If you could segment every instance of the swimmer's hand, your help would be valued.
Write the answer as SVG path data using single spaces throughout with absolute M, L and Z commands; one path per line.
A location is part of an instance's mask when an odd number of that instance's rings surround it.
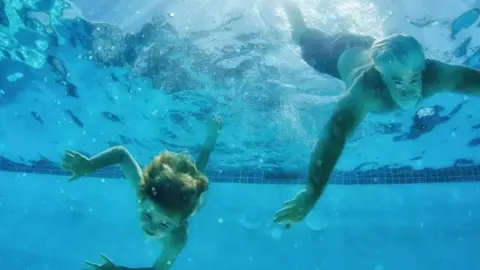
M 208 163 L 209 158 L 212 151 L 220 134 L 223 124 L 222 118 L 218 115 L 214 115 L 208 120 L 205 140 L 196 161 L 196 166 L 200 171 L 204 171 Z
M 214 115 L 210 120 L 207 127 L 207 138 L 210 139 L 216 139 L 220 133 L 221 130 L 223 126 L 223 121 L 221 117 L 217 115 Z
M 73 175 L 67 181 L 73 181 L 92 172 L 92 168 L 91 163 L 88 158 L 77 152 L 73 151 L 67 150 L 63 158 L 63 163 L 61 167 L 65 170 L 72 172 Z
M 117 270 L 118 268 L 114 265 L 113 261 L 106 256 L 102 254 L 99 255 L 103 258 L 104 261 L 106 262 L 102 264 L 102 265 L 88 261 L 85 261 L 85 264 L 88 265 L 89 268 L 84 269 L 87 270 Z
M 284 225 L 288 230 L 292 225 L 301 221 L 307 216 L 315 204 L 317 200 L 317 196 L 315 196 L 313 190 L 306 188 L 297 193 L 293 199 L 288 201 L 284 203 L 284 207 L 275 213 L 274 222 L 281 225 Z

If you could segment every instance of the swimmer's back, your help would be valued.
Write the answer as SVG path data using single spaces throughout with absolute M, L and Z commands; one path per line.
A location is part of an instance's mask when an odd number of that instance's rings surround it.
M 299 44 L 302 50 L 302 56 L 305 61 L 316 70 L 321 73 L 324 73 L 336 78 L 342 79 L 341 75 L 337 67 L 337 64 L 340 57 L 346 50 L 354 47 L 358 47 L 367 49 L 370 48 L 374 41 L 374 39 L 370 37 L 348 33 L 340 33 L 333 35 L 329 35 L 317 29 L 309 29 L 300 36 Z

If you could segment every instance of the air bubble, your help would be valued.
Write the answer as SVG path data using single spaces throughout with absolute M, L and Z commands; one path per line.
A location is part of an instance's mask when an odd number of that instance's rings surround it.
M 222 218 L 219 218 L 218 221 L 218 223 L 222 224 L 224 221 Z
M 260 211 L 253 211 L 249 210 L 243 214 L 239 221 L 241 225 L 248 229 L 255 230 L 253 229 L 258 229 L 262 227 L 264 223 L 264 216 L 262 212 Z
M 272 229 L 270 233 L 273 239 L 278 240 L 281 238 L 282 234 L 282 230 L 279 229 L 279 228 L 276 228 Z

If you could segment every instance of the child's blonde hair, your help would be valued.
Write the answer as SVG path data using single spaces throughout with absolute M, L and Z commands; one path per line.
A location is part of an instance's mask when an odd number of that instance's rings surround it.
M 185 219 L 197 210 L 202 193 L 208 189 L 208 180 L 206 176 L 198 170 L 188 154 L 165 151 L 154 158 L 154 159 L 145 169 L 141 178 L 140 185 L 140 196 L 142 199 L 147 197 L 160 206 L 173 213 L 182 215 Z

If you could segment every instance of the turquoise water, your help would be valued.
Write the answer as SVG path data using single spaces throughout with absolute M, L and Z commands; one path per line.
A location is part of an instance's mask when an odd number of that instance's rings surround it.
M 220 168 L 254 168 L 304 172 L 317 135 L 328 118 L 335 103 L 344 93 L 343 85 L 338 81 L 317 73 L 301 59 L 299 48 L 292 43 L 285 16 L 276 3 L 265 1 L 233 1 L 228 5 L 210 4 L 221 6 L 216 12 L 209 10 L 209 5 L 193 1 L 142 1 L 135 5 L 127 1 L 75 1 L 70 7 L 61 1 L 31 1 L 9 0 L 2 15 L 9 23 L 1 31 L 0 108 L 0 114 L 5 116 L 0 123 L 1 154 L 12 161 L 47 159 L 58 163 L 60 154 L 66 147 L 92 153 L 117 144 L 125 145 L 143 165 L 157 152 L 166 148 L 175 151 L 188 150 L 195 154 L 203 140 L 205 116 L 218 112 L 225 120 L 225 126 L 212 158 L 212 166 Z M 476 113 L 476 99 L 445 93 L 422 102 L 422 107 L 442 106 L 444 116 L 463 103 L 463 108 L 446 122 L 435 126 L 431 132 L 414 140 L 394 140 L 409 131 L 415 110 L 386 115 L 369 115 L 350 141 L 338 165 L 338 169 L 351 170 L 360 164 L 368 163 L 375 167 L 398 164 L 419 168 L 452 166 L 458 158 L 480 163 L 476 148 L 468 144 L 478 136 L 479 117 Z M 476 65 L 479 28 L 469 23 L 453 24 L 476 6 L 451 0 L 446 8 L 430 14 L 427 1 L 417 8 L 407 0 L 393 3 L 352 1 L 342 3 L 331 1 L 326 3 L 330 13 L 324 14 L 321 2 L 311 1 L 298 2 L 308 22 L 315 27 L 333 32 L 344 30 L 380 37 L 396 32 L 410 33 L 424 43 L 429 56 L 444 61 Z M 34 133 L 36 141 L 35 149 L 21 142 L 31 140 Z M 370 149 L 394 149 L 395 155 L 388 151 L 374 151 Z M 449 36 L 456 32 L 455 40 Z
M 100 261 L 99 253 L 104 253 L 120 265 L 148 268 L 161 252 L 161 244 L 146 240 L 138 226 L 134 193 L 123 179 L 86 178 L 72 184 L 67 183 L 67 176 L 46 175 L 39 165 L 55 165 L 66 148 L 93 154 L 113 145 L 124 145 L 143 165 L 161 150 L 198 152 L 205 133 L 205 120 L 212 112 L 221 115 L 225 124 L 210 161 L 209 170 L 217 174 L 224 172 L 274 172 L 283 179 L 260 179 L 258 184 L 239 184 L 223 178 L 212 183 L 203 209 L 191 219 L 188 244 L 171 269 L 190 269 L 383 270 L 412 269 L 425 270 L 478 269 L 480 265 L 480 184 L 469 175 L 469 182 L 461 182 L 462 166 L 479 166 L 480 158 L 478 154 L 480 122 L 477 98 L 445 93 L 427 100 L 414 110 L 368 117 L 349 141 L 336 169 L 344 171 L 378 169 L 386 176 L 393 168 L 409 166 L 416 170 L 455 169 L 457 173 L 445 177 L 459 182 L 444 183 L 389 185 L 331 185 L 308 218 L 289 231 L 272 224 L 272 215 L 302 187 L 286 183 L 302 181 L 315 140 L 336 102 L 344 93 L 342 83 L 317 73 L 302 61 L 297 47 L 293 45 L 284 15 L 274 1 L 129 1 L 0 0 L 0 269 L 58 270 L 81 269 L 84 260 Z M 440 9 L 435 1 L 297 1 L 309 24 L 331 33 L 343 30 L 380 37 L 399 32 L 413 35 L 424 44 L 429 57 L 457 64 L 479 67 L 479 10 L 475 1 L 444 1 Z M 418 137 L 411 132 L 419 113 L 426 116 L 425 127 Z M 7 172 L 12 164 L 32 166 L 28 172 Z M 437 110 L 448 119 L 429 117 Z M 405 178 L 397 178 L 393 183 L 405 183 Z
M 215 184 L 211 186 L 205 206 L 199 214 L 191 219 L 189 243 L 178 259 L 173 269 L 331 269 L 335 270 L 352 269 L 396 270 L 411 269 L 476 269 L 480 265 L 479 228 L 480 185 L 476 183 L 448 184 L 424 184 L 393 186 L 384 185 L 368 186 L 364 185 L 346 186 L 332 185 L 316 208 L 305 222 L 288 231 L 275 227 L 270 219 L 277 207 L 301 187 L 294 185 Z M 99 253 L 104 253 L 118 263 L 132 267 L 148 267 L 162 250 L 159 244 L 146 241 L 139 228 L 135 214 L 135 204 L 130 187 L 122 180 L 85 179 L 73 184 L 67 184 L 64 177 L 27 174 L 1 173 L 2 187 L 0 195 L 0 261 L 3 269 L 81 269 L 83 260 L 99 260 Z

